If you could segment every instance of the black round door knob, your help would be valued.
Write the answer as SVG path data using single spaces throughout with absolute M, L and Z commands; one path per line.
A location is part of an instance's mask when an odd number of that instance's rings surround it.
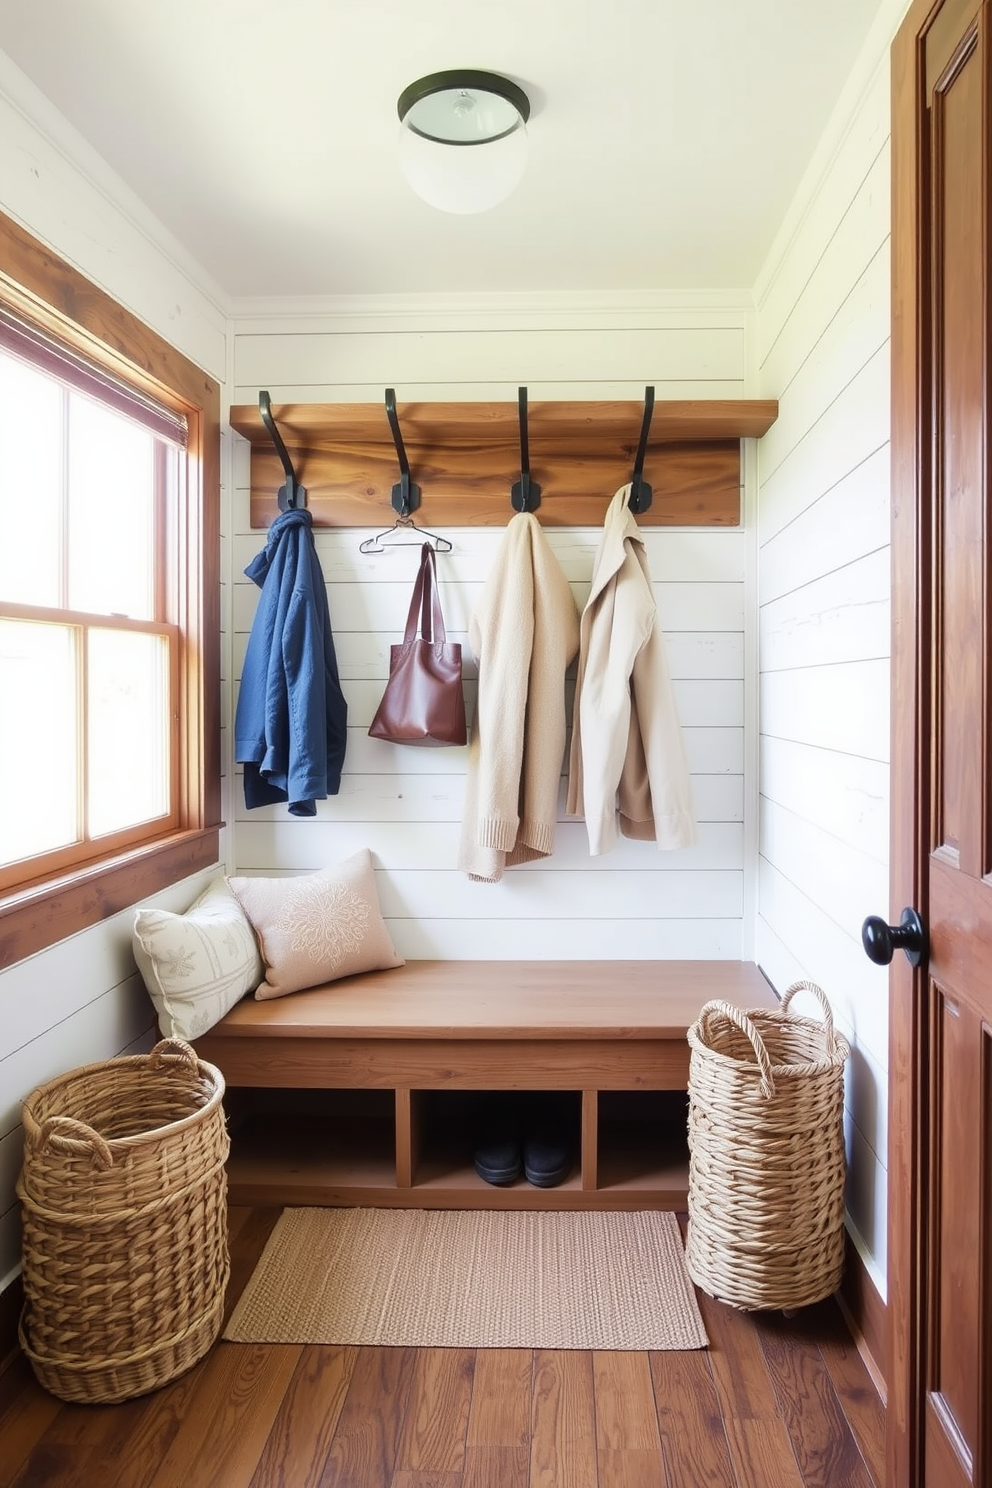
M 878 965 L 886 965 L 890 963 L 896 949 L 902 949 L 913 966 L 919 966 L 927 952 L 927 937 L 925 928 L 919 914 L 910 906 L 903 910 L 900 926 L 889 926 L 881 917 L 871 916 L 864 921 L 862 929 L 862 940 L 865 951 L 869 958 Z

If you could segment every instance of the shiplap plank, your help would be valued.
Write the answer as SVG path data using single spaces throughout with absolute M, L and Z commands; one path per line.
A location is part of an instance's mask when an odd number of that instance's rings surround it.
M 845 1135 L 848 1157 L 848 1170 L 845 1197 L 847 1209 L 860 1236 L 869 1249 L 871 1261 L 870 1273 L 880 1293 L 884 1298 L 887 1258 L 887 1197 L 888 1175 L 886 1165 L 868 1141 L 859 1127 L 848 1118 L 845 1122 Z
M 664 638 L 670 674 L 673 679 L 727 680 L 744 679 L 744 637 L 742 631 L 698 632 L 668 631 Z M 351 631 L 338 629 L 333 636 L 339 676 L 342 681 L 378 679 L 384 681 L 388 675 L 390 647 L 402 639 L 401 632 Z M 227 637 L 229 656 L 224 659 L 225 686 L 238 688 L 242 676 L 249 632 L 243 631 Z M 467 632 L 447 628 L 448 640 L 461 645 L 463 679 L 475 679 L 478 670 Z M 566 686 L 574 669 L 574 664 L 566 675 Z
M 888 1110 L 888 1083 L 886 1069 L 865 1045 L 857 1043 L 855 1031 L 830 999 L 836 1026 L 852 1044 L 852 1054 L 845 1070 L 845 1106 L 851 1117 L 863 1133 L 871 1133 L 865 1139 L 875 1152 L 885 1154 L 887 1150 Z M 781 994 L 795 982 L 815 979 L 802 961 L 789 950 L 764 918 L 758 917 L 756 961 L 775 990 Z M 815 1005 L 807 999 L 800 998 L 796 1005 L 797 1012 L 818 1016 Z
M 659 623 L 665 631 L 723 631 L 744 630 L 744 583 L 716 582 L 712 584 L 664 582 L 653 585 Z M 368 585 L 338 582 L 327 590 L 332 630 L 384 631 L 401 638 L 410 602 L 414 574 L 404 581 L 396 580 L 376 586 L 373 596 Z M 455 632 L 467 632 L 470 618 L 482 598 L 482 582 L 456 582 L 440 576 L 439 588 L 446 627 Z M 260 590 L 248 580 L 233 585 L 233 620 L 235 632 L 250 632 Z M 573 581 L 571 586 L 578 610 L 584 607 L 591 583 Z
M 804 362 L 827 332 L 831 322 L 840 316 L 853 288 L 869 273 L 871 265 L 879 255 L 887 267 L 890 220 L 890 152 L 887 140 L 870 165 L 819 258 L 808 269 L 808 276 L 772 348 L 763 359 L 760 370 L 761 386 L 777 390 L 769 395 L 783 399 Z M 888 306 L 887 288 L 882 302 Z
M 890 453 L 887 441 L 828 492 L 820 497 L 760 546 L 760 602 L 767 603 L 878 549 L 888 548 L 890 536 Z
M 655 582 L 741 582 L 746 562 L 746 536 L 740 529 L 661 528 L 645 527 L 641 530 L 650 571 Z M 380 553 L 360 553 L 361 542 L 392 525 L 393 513 L 384 514 L 383 529 L 315 529 L 315 545 L 327 583 L 349 582 L 365 584 L 408 582 L 412 586 L 419 560 L 419 538 L 404 545 L 390 546 Z M 444 534 L 453 544 L 452 551 L 438 554 L 439 579 L 484 583 L 491 570 L 503 536 L 503 528 L 475 528 L 451 529 Z M 572 529 L 550 528 L 546 532 L 549 545 L 568 580 L 588 584 L 602 530 L 598 528 Z M 240 581 L 243 571 L 265 544 L 263 533 L 242 531 L 230 541 L 235 580 Z M 507 522 L 513 515 L 507 503 Z
M 385 330 L 376 335 L 347 331 L 288 334 L 277 336 L 245 334 L 235 336 L 233 384 L 268 389 L 296 386 L 371 385 L 396 387 L 400 422 L 408 385 L 451 383 L 464 387 L 477 382 L 521 384 L 567 383 L 593 377 L 598 382 L 641 382 L 737 380 L 744 376 L 744 335 L 741 326 L 720 328 L 629 328 L 619 335 L 615 329 L 503 330 L 481 336 L 472 328 L 411 333 Z
M 620 935 L 609 918 L 505 920 L 480 916 L 473 919 L 428 919 L 387 921 L 393 945 L 406 959 L 579 960 L 602 958 L 607 947 L 609 959 L 710 960 L 741 960 L 743 952 L 742 919 L 670 919 L 657 916 L 625 921 Z
M 414 783 L 418 777 L 431 776 L 440 806 L 442 800 L 457 799 L 460 811 L 468 762 L 468 746 L 425 748 L 395 744 L 369 737 L 366 723 L 350 723 L 341 789 L 334 802 L 365 792 L 362 777 L 371 777 L 367 790 L 379 801 L 383 796 L 381 777 L 407 777 L 413 798 L 432 788 Z M 690 770 L 693 775 L 740 774 L 743 770 L 743 729 L 735 725 L 682 728 Z M 397 800 L 406 799 L 401 779 L 386 785 L 387 794 Z M 729 819 L 721 813 L 714 817 L 704 799 L 697 800 L 697 812 L 705 814 L 704 819 Z M 474 684 L 465 682 L 468 717 L 473 716 Z M 345 682 L 342 689 L 350 707 L 353 683 Z M 336 818 L 353 808 L 349 805 L 326 813 Z M 257 808 L 276 812 L 278 818 L 286 815 L 284 808 Z M 571 716 L 571 696 L 566 690 L 566 715 Z M 400 808 L 396 820 L 407 819 L 406 808 Z M 349 719 L 357 717 L 356 709 L 350 709 Z M 568 759 L 566 746 L 563 769 Z
M 0 1291 L 13 1279 L 21 1263 L 22 1230 L 21 1212 L 19 1205 L 0 1213 Z
M 460 824 L 436 823 L 428 833 L 418 824 L 384 823 L 335 823 L 332 834 L 314 830 L 311 822 L 300 818 L 278 822 L 242 821 L 238 833 L 238 870 L 259 873 L 312 872 L 339 861 L 366 847 L 388 871 L 450 869 L 457 866 Z M 611 871 L 638 873 L 646 869 L 743 869 L 743 825 L 737 821 L 699 823 L 699 840 L 694 846 L 658 854 L 651 845 L 622 838 L 608 859 Z M 560 870 L 583 871 L 591 865 L 586 827 L 582 821 L 566 821 L 557 825 L 553 857 L 513 867 L 513 875 L 535 872 L 550 865 Z
M 136 971 L 130 943 L 135 909 L 127 909 L 0 972 L 0 994 L 4 1007 L 1 1055 L 5 1057 L 71 1018 L 82 1007 L 100 1000 L 108 990 L 125 983 Z M 212 869 L 178 883 L 145 901 L 145 905 L 183 913 L 214 875 Z M 117 1053 L 118 1046 L 106 1052 Z
M 526 875 L 509 873 L 497 884 L 479 883 L 458 872 L 394 871 L 375 875 L 383 916 L 389 920 L 429 918 L 442 905 L 447 916 L 474 918 L 483 910 L 494 920 L 552 919 L 562 921 L 593 917 L 617 922 L 643 918 L 648 905 L 652 916 L 668 919 L 729 919 L 742 914 L 742 872 L 731 870 L 657 870 L 658 851 L 650 848 L 649 867 L 640 875 L 637 894 L 632 894 L 629 876 L 597 865 L 581 873 L 562 871 L 553 866 Z
M 127 980 L 103 993 L 0 1061 L 0 1136 L 19 1125 L 23 1099 L 37 1086 L 70 1069 L 117 1055 L 154 1023 L 154 1009 L 136 969 Z
M 348 750 L 339 794 L 317 802 L 317 817 L 329 820 L 363 820 L 430 821 L 461 820 L 464 803 L 464 777 L 467 764 L 467 748 L 413 751 L 368 738 L 365 729 L 349 730 Z M 682 730 L 692 777 L 717 775 L 740 776 L 743 772 L 743 728 L 689 728 Z M 257 820 L 284 820 L 288 812 L 282 804 L 254 808 L 250 815 Z M 375 749 L 375 759 L 382 762 L 374 772 L 358 773 L 354 767 L 356 760 L 368 758 L 363 751 Z M 400 774 L 391 761 L 387 763 L 386 750 L 393 754 L 413 755 L 408 766 L 404 758 Z M 564 819 L 563 785 L 559 796 L 559 817 Z
M 888 68 L 881 67 L 861 99 L 831 161 L 770 277 L 759 285 L 758 348 L 759 364 L 765 364 L 802 294 L 803 288 L 834 236 L 860 186 L 890 139 L 890 116 Z
M 15 1201 L 15 1185 L 23 1162 L 23 1133 L 21 1125 L 13 1126 L 0 1140 L 0 1215 L 5 1214 Z M 0 1255 L 0 1279 L 4 1273 L 3 1259 Z
M 796 742 L 763 736 L 760 742 L 760 777 L 762 793 L 779 805 L 799 815 L 854 848 L 883 863 L 888 862 L 889 820 L 889 774 L 887 764 Z
M 316 817 L 305 824 L 311 832 L 328 831 L 328 842 L 333 842 L 340 827 L 347 823 L 412 825 L 431 822 L 432 826 L 462 822 L 464 803 L 464 780 L 444 774 L 356 775 L 345 773 L 339 795 L 316 803 Z M 739 821 L 743 819 L 743 777 L 739 766 L 732 769 L 725 752 L 728 746 L 740 755 L 743 749 L 742 730 L 700 731 L 699 758 L 725 767 L 718 773 L 694 772 L 691 781 L 696 816 L 699 821 Z M 246 810 L 240 773 L 234 776 L 234 811 L 238 833 L 242 821 L 290 825 L 290 819 L 284 804 Z M 558 823 L 565 823 L 565 780 L 559 787 Z M 734 735 L 730 740 L 708 738 L 713 733 Z
M 762 479 L 759 501 L 761 543 L 767 541 L 889 441 L 889 355 L 887 346 L 880 348 L 851 382 L 824 408 L 824 412 L 768 480 Z
M 857 938 L 870 905 L 886 903 L 888 893 L 888 865 L 847 846 L 829 833 L 763 797 L 761 801 L 759 826 L 762 854 L 818 905 L 820 909 L 852 937 Z
M 672 687 L 679 719 L 684 728 L 730 727 L 743 725 L 743 682 L 734 680 L 706 680 L 681 678 L 673 681 Z M 382 697 L 385 678 L 370 680 L 349 680 L 342 688 L 347 699 L 349 728 L 367 729 L 374 717 Z M 474 709 L 476 686 L 468 686 L 463 674 L 463 690 L 470 717 Z M 384 741 L 372 741 L 381 745 Z
M 759 612 L 759 648 L 764 672 L 866 660 L 887 659 L 890 654 L 890 558 L 888 548 L 880 549 L 798 589 L 762 605 Z
M 820 985 L 853 1034 L 857 1043 L 867 1047 L 880 1067 L 887 1068 L 888 1012 L 886 975 L 865 958 L 859 933 L 852 936 L 827 915 L 808 896 L 763 856 L 759 858 L 759 891 L 760 915 L 774 930 L 786 948 L 808 967 L 807 975 Z M 874 912 L 869 904 L 864 913 Z
M 763 673 L 760 682 L 761 731 L 774 737 L 885 761 L 889 754 L 889 664 L 886 659 L 815 667 L 810 669 Z
M 822 333 L 779 398 L 779 417 L 761 441 L 760 458 L 763 479 L 768 479 L 819 418 L 827 398 L 834 398 L 890 339 L 890 267 L 887 239 L 879 248 Z
M 743 636 L 741 632 L 673 632 L 666 636 L 666 653 L 672 679 L 723 680 L 744 679 Z M 383 680 L 388 676 L 390 647 L 394 642 L 394 636 L 380 632 L 339 631 L 334 637 L 339 676 L 344 680 Z M 473 675 L 477 670 L 466 633 L 448 630 L 448 640 L 462 645 L 463 676 Z M 234 678 L 240 680 L 247 634 L 242 632 L 239 641 L 243 641 Z

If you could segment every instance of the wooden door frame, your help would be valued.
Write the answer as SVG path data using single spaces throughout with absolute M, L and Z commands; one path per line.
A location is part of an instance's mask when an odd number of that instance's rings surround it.
M 931 189 L 929 128 L 923 101 L 927 84 L 924 49 L 927 33 L 945 0 L 914 0 L 891 45 L 892 232 L 891 445 L 892 642 L 890 907 L 896 923 L 904 906 L 913 905 L 928 924 L 927 866 L 931 844 L 930 739 L 932 504 L 932 393 L 928 208 Z M 888 1202 L 888 1316 L 887 1482 L 891 1488 L 917 1488 L 923 1482 L 924 1408 L 929 1301 L 928 1232 L 929 1027 L 926 1009 L 927 967 L 914 968 L 899 954 L 890 967 Z M 964 8 L 970 0 L 946 0 Z
M 930 264 L 921 261 L 922 198 L 928 175 L 928 149 L 917 101 L 924 81 L 921 40 L 935 6 L 932 0 L 915 0 L 894 40 L 891 51 L 892 210 L 891 215 L 891 452 L 892 670 L 890 800 L 890 910 L 896 924 L 903 906 L 914 905 L 927 923 L 923 866 L 928 839 L 928 782 L 918 741 L 930 739 L 927 701 L 929 593 L 923 577 L 929 567 L 929 524 L 923 519 L 929 504 L 930 471 L 927 456 L 931 419 L 926 368 L 930 345 L 926 289 Z M 926 1083 L 923 1077 L 927 1032 L 923 1009 L 923 973 L 898 954 L 891 963 L 889 983 L 888 1276 L 887 1483 L 913 1488 L 922 1481 L 922 1355 L 926 1225 L 925 1154 Z

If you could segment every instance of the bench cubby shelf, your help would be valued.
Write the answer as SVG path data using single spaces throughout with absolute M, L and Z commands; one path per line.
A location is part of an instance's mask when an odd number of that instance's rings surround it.
M 704 1003 L 716 997 L 743 1007 L 773 1007 L 775 997 L 755 964 L 735 962 L 415 962 L 269 1002 L 244 1001 L 195 1044 L 199 1054 L 222 1069 L 237 1113 L 228 1175 L 232 1203 L 461 1208 L 679 1209 L 685 1206 L 688 1176 L 684 1110 L 690 1057 L 685 1033 Z M 536 1189 L 522 1179 L 505 1189 L 484 1183 L 472 1168 L 472 1105 L 482 1091 L 573 1091 L 575 1164 L 567 1181 L 554 1189 Z

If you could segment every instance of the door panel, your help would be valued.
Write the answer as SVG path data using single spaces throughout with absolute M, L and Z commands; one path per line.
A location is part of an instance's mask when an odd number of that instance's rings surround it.
M 988 792 L 990 735 L 986 700 L 992 695 L 987 588 L 990 576 L 987 555 L 987 228 L 986 149 L 987 37 L 985 6 L 974 16 L 963 6 L 958 35 L 934 31 L 927 41 L 931 200 L 930 226 L 933 438 L 930 686 L 932 727 L 930 746 L 931 847 L 929 873 L 931 950 L 928 989 L 930 1089 L 927 1347 L 924 1356 L 926 1461 L 943 1461 L 935 1484 L 983 1483 L 981 1424 L 984 1414 L 983 1229 L 980 1206 L 983 1165 L 983 1020 L 992 1017 L 992 886 L 984 879 L 989 865 Z M 935 62 L 949 50 L 949 57 L 939 72 Z
M 975 121 L 982 118 L 982 65 L 976 20 L 931 94 L 932 136 L 935 407 L 937 452 L 934 486 L 936 532 L 934 588 L 934 822 L 932 843 L 969 873 L 981 872 L 983 818 L 974 816 L 982 775 L 982 730 L 974 728 L 981 715 L 983 655 L 976 642 L 976 622 L 981 613 L 983 570 L 984 344 L 982 306 L 984 226 L 982 204 L 983 151 L 975 148 Z

